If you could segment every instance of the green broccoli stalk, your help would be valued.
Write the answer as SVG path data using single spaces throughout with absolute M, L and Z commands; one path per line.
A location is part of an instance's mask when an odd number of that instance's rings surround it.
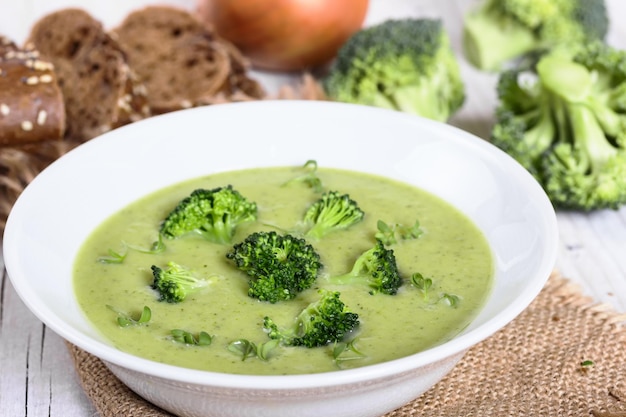
M 272 303 L 292 299 L 300 292 L 310 287 L 316 280 L 322 265 L 319 254 L 304 240 L 288 234 L 280 235 L 273 231 L 268 232 L 256 232 L 250 235 L 243 241 L 237 244 L 226 254 L 227 258 L 235 263 L 236 267 L 250 276 L 248 296 Z
M 181 302 L 191 293 L 199 289 L 208 285 L 208 281 L 194 276 L 192 271 L 174 262 L 168 262 L 167 267 L 163 268 L 155 265 L 151 266 L 153 276 L 153 280 L 151 287 L 159 293 L 159 301 L 164 301 L 170 303 L 177 303 Z
M 469 12 L 464 18 L 463 46 L 465 54 L 470 62 L 479 69 L 491 71 L 500 70 L 504 64 L 511 60 L 535 51 L 549 49 L 569 43 L 575 44 L 589 40 L 604 39 L 608 30 L 608 17 L 604 0 L 485 0 L 478 6 Z
M 335 342 L 339 342 L 359 325 L 359 315 L 349 311 L 340 298 L 340 293 L 326 290 L 320 290 L 321 297 L 307 306 L 295 319 L 293 325 L 285 329 L 281 328 L 269 317 L 265 316 L 263 325 L 271 339 L 278 340 L 285 346 L 303 346 L 309 348 L 324 346 Z
M 371 248 L 360 255 L 356 260 L 351 271 L 346 274 L 334 276 L 330 278 L 330 283 L 343 285 L 347 284 L 362 283 L 367 284 L 370 289 L 370 294 L 381 293 L 389 295 L 395 295 L 403 282 L 398 270 L 394 251 L 385 247 L 381 240 L 377 239 L 376 244 Z
M 517 69 L 502 73 L 499 85 L 500 104 L 497 113 L 497 121 L 492 132 L 492 143 L 509 153 L 534 174 L 556 207 L 586 211 L 605 208 L 618 208 L 626 202 L 626 52 L 617 50 L 597 41 L 582 45 L 568 54 L 560 51 L 541 56 L 534 69 L 521 72 Z
M 545 97 L 539 87 L 538 78 L 536 74 L 526 68 L 520 68 L 502 73 L 498 82 L 497 89 L 501 104 L 496 111 L 496 118 L 499 122 L 493 126 L 492 142 L 506 152 L 514 156 L 530 172 L 537 178 L 541 155 L 552 146 L 553 140 L 557 133 L 554 118 L 552 113 L 554 104 L 551 99 Z
M 589 92 L 592 82 L 592 76 L 586 67 L 576 63 L 544 60 L 538 68 L 546 79 L 551 78 L 553 91 L 568 100 L 566 109 L 574 143 L 557 143 L 552 153 L 546 156 L 544 163 L 546 189 L 556 204 L 563 207 L 587 209 L 598 207 L 617 208 L 626 201 L 626 149 L 613 145 L 607 137 L 609 133 L 605 127 L 617 129 L 617 133 L 626 134 L 626 116 L 622 116 L 621 122 L 603 123 L 608 112 L 617 117 L 609 108 L 602 106 Z M 563 78 L 562 71 L 570 74 L 571 79 Z M 621 123 L 621 127 L 610 126 L 614 123 Z M 590 105 L 588 98 L 594 101 Z
M 210 241 L 221 244 L 230 243 L 237 227 L 243 223 L 257 220 L 257 207 L 254 202 L 250 202 L 230 185 L 225 187 L 219 187 L 211 190 L 201 189 L 194 190 L 190 195 L 182 200 L 167 216 L 160 226 L 160 234 L 166 238 L 173 239 L 193 232 L 199 234 Z
M 322 81 L 325 90 L 330 98 L 337 101 L 367 105 L 397 110 L 445 122 L 460 108 L 465 99 L 465 92 L 460 73 L 460 68 L 450 46 L 450 41 L 441 21 L 437 19 L 407 19 L 390 20 L 361 30 L 355 33 L 340 49 L 328 73 Z
M 359 207 L 357 203 L 346 194 L 341 195 L 335 191 L 330 191 L 323 194 L 319 199 L 309 206 L 304 215 L 303 221 L 306 228 L 306 236 L 318 239 L 333 231 L 345 229 L 363 220 L 365 214 Z

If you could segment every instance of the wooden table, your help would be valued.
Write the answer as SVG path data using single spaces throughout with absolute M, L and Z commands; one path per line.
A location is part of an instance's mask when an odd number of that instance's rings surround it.
M 28 416 L 74 417 L 93 416 L 96 412 L 80 386 L 64 341 L 46 327 L 28 311 L 16 294 L 7 276 L 0 256 L 0 338 L 0 415 L 9 417 Z M 617 311 L 626 312 L 626 207 L 617 211 L 606 210 L 588 214 L 558 212 L 560 243 L 556 268 L 564 275 L 581 286 L 582 291 L 600 303 L 607 303 Z M 456 50 L 460 52 L 461 18 L 472 2 L 467 0 L 372 0 L 366 23 L 375 23 L 390 17 L 417 16 L 443 18 Z M 495 75 L 477 72 L 459 55 L 468 96 L 464 107 L 450 123 L 483 137 L 487 137 L 491 125 L 496 96 L 494 91 Z M 5 27 L 9 35 L 19 38 L 25 34 L 33 19 L 33 9 L 39 14 L 70 3 L 66 1 L 22 1 L 0 5 L 0 33 Z M 122 0 L 113 0 L 102 3 L 94 1 L 74 2 L 94 11 L 107 25 L 116 22 L 130 6 Z M 613 45 L 626 49 L 626 25 L 617 22 L 626 15 L 626 3 L 622 0 L 606 0 L 610 15 L 616 19 L 616 23 L 612 25 L 608 40 Z M 290 75 L 255 73 L 271 91 L 291 79 Z M 193 0 L 170 0 L 185 7 L 193 6 Z M 14 14 L 6 13 L 8 7 Z

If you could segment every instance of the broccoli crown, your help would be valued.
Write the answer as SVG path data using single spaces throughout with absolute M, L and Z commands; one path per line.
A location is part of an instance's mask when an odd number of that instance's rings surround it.
M 528 68 L 517 68 L 502 73 L 498 85 L 499 102 L 491 137 L 492 143 L 509 153 L 534 175 L 556 207 L 586 211 L 604 208 L 617 208 L 626 202 L 626 52 L 614 49 L 598 40 L 576 47 L 571 52 L 555 51 L 541 56 L 536 65 Z
M 164 237 L 171 239 L 193 232 L 198 233 L 208 240 L 218 243 L 230 243 L 235 232 L 237 226 L 245 222 L 257 220 L 257 204 L 249 201 L 230 185 L 209 190 L 205 189 L 196 189 L 187 197 L 182 200 L 167 216 L 161 225 L 160 232 Z
M 343 45 L 323 82 L 324 88 L 330 98 L 339 101 L 393 109 L 445 122 L 461 107 L 465 99 L 465 92 L 458 63 L 451 49 L 449 37 L 440 20 L 436 19 L 407 19 L 390 20 L 358 31 Z
M 488 70 L 499 70 L 507 61 L 534 51 L 547 49 L 566 44 L 573 44 L 593 40 L 603 40 L 608 30 L 609 20 L 604 0 L 484 0 L 478 7 L 464 17 L 463 47 L 468 60 L 479 69 Z
M 288 234 L 280 235 L 273 231 L 268 232 L 256 232 L 250 235 L 243 241 L 233 246 L 232 250 L 226 254 L 227 258 L 233 261 L 238 268 L 250 275 L 248 295 L 254 298 L 272 303 L 292 299 L 300 292 L 310 287 L 315 281 L 322 266 L 319 255 L 312 246 L 304 240 Z
M 401 286 L 403 281 L 398 270 L 394 251 L 385 247 L 381 240 L 377 239 L 376 244 L 371 248 L 360 255 L 355 262 L 352 269 L 349 273 L 332 277 L 330 279 L 332 283 L 341 284 L 347 284 L 364 282 L 368 284 L 371 294 L 381 293 L 389 295 L 395 295 Z
M 347 228 L 363 220 L 365 214 L 359 207 L 357 203 L 346 194 L 341 195 L 336 191 L 330 191 L 325 193 L 306 210 L 303 220 L 307 230 L 306 235 L 318 239 L 333 231 Z
M 339 292 L 320 290 L 321 297 L 316 301 L 308 305 L 295 319 L 293 326 L 286 329 L 281 328 L 269 317 L 264 317 L 264 327 L 271 339 L 275 339 L 288 346 L 303 346 L 309 348 L 321 346 L 340 341 L 359 325 L 359 315 L 349 311 L 341 299 Z
M 164 269 L 155 265 L 151 266 L 153 277 L 153 281 L 151 287 L 157 291 L 159 295 L 159 301 L 165 301 L 171 303 L 175 303 L 182 302 L 190 292 L 207 285 L 205 280 L 195 277 L 191 271 L 184 267 L 174 262 L 169 262 Z

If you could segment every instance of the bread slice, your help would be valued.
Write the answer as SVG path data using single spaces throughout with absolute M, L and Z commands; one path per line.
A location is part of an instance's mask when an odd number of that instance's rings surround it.
M 137 73 L 141 82 L 146 85 L 150 108 L 154 114 L 167 112 L 185 108 L 219 102 L 262 98 L 265 94 L 259 83 L 247 76 L 248 64 L 235 47 L 204 27 L 202 23 L 190 12 L 171 6 L 149 6 L 131 13 L 111 33 L 125 51 L 130 65 Z
M 100 22 L 83 10 L 75 8 L 66 8 L 42 17 L 32 28 L 26 45 L 38 50 L 43 58 L 53 63 L 64 98 L 67 122 L 66 136 L 70 140 L 85 141 L 116 127 L 141 119 L 150 115 L 144 88 L 140 84 L 129 67 L 122 49 L 107 33 Z
M 0 55 L 4 55 L 6 52 L 13 51 L 17 50 L 18 48 L 15 42 L 11 39 L 1 34 L 0 35 Z
M 18 146 L 50 140 L 57 140 L 62 139 L 65 129 L 65 120 L 64 103 L 60 88 L 57 84 L 57 77 L 52 64 L 44 60 L 40 59 L 38 51 L 21 49 L 10 39 L 0 35 L 0 146 Z

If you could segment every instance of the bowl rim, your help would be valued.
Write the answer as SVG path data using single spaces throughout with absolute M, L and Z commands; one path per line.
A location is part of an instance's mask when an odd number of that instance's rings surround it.
M 264 107 L 296 106 L 302 111 L 323 109 L 331 112 L 352 111 L 364 112 L 364 116 L 395 118 L 400 122 L 405 119 L 447 132 L 474 146 L 494 154 L 499 158 L 510 159 L 511 167 L 533 188 L 537 199 L 535 203 L 549 214 L 546 225 L 549 235 L 555 237 L 546 249 L 536 277 L 499 315 L 490 318 L 478 327 L 434 347 L 408 356 L 381 363 L 350 369 L 319 373 L 287 375 L 255 375 L 233 374 L 197 370 L 156 362 L 127 353 L 89 337 L 72 327 L 68 327 L 46 306 L 34 302 L 35 295 L 14 270 L 13 265 L 19 256 L 12 244 L 17 238 L 16 217 L 23 200 L 40 177 L 69 158 L 78 157 L 82 152 L 101 145 L 107 138 L 123 135 L 129 129 L 137 129 L 144 125 L 162 121 L 176 120 L 180 114 L 212 112 L 217 106 L 206 106 L 162 114 L 115 129 L 78 146 L 52 163 L 37 176 L 18 198 L 7 220 L 3 243 L 4 259 L 9 278 L 19 296 L 29 309 L 47 326 L 67 341 L 104 361 L 107 365 L 111 364 L 154 377 L 184 383 L 237 389 L 284 390 L 329 387 L 347 384 L 358 384 L 365 380 L 384 379 L 461 354 L 490 336 L 517 317 L 534 299 L 544 286 L 554 267 L 557 254 L 558 233 L 555 213 L 552 204 L 539 185 L 526 170 L 507 154 L 486 141 L 466 131 L 451 125 L 395 111 L 343 103 L 296 100 L 266 100 L 260 101 L 219 104 L 220 111 L 237 111 L 244 108 L 254 111 Z

